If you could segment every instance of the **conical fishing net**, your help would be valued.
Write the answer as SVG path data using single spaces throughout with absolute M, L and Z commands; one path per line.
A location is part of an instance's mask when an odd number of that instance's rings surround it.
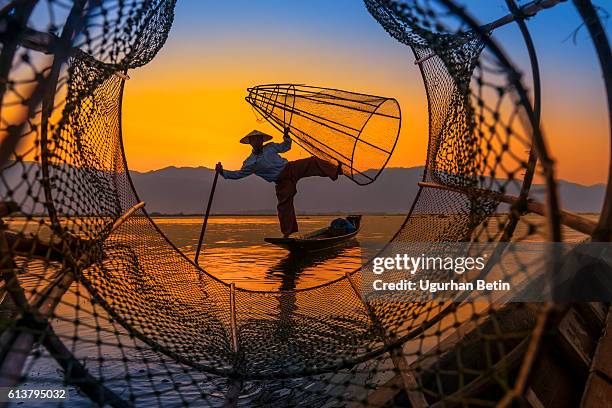
M 291 84 L 281 85 L 262 85 L 248 89 L 247 101 L 268 121 L 281 130 L 288 126 L 297 143 L 314 155 L 334 163 L 338 162 L 342 164 L 344 174 L 360 185 L 371 184 L 383 170 L 391 156 L 398 138 L 401 124 L 401 112 L 398 102 L 394 99 L 333 89 Z
M 490 405 L 525 395 L 520 385 L 529 370 L 547 313 L 542 304 L 502 303 L 484 297 L 477 302 L 458 292 L 455 301 L 369 301 L 360 295 L 365 269 L 326 284 L 304 290 L 252 291 L 222 282 L 191 261 L 161 231 L 143 207 L 131 181 L 122 144 L 121 107 L 127 72 L 150 61 L 162 46 L 172 23 L 174 0 L 71 2 L 43 0 L 36 2 L 11 1 L 0 8 L 0 25 L 4 31 L 0 67 L 2 105 L 0 159 L 2 286 L 0 350 L 0 385 L 45 388 L 69 387 L 66 405 L 159 406 L 219 405 L 340 406 L 351 404 L 424 406 L 429 404 Z M 533 144 L 541 141 L 523 86 L 495 42 L 486 43 L 484 35 L 449 1 L 402 2 L 366 0 L 367 8 L 386 30 L 412 48 L 418 58 L 435 54 L 420 65 L 426 87 L 430 121 L 428 156 L 422 186 L 414 202 L 406 204 L 407 217 L 392 241 L 397 247 L 445 242 L 489 242 L 546 240 L 558 225 L 537 214 L 526 214 L 524 203 L 537 168 Z M 347 118 L 335 118 L 327 109 L 303 108 L 297 97 L 344 104 L 355 95 L 306 87 L 253 88 L 250 98 L 277 126 L 290 121 L 295 137 L 314 154 L 337 159 L 337 149 L 352 160 L 342 161 L 355 181 L 366 185 L 386 163 L 396 140 L 400 109 L 392 99 L 369 97 L 354 101 L 352 107 L 369 106 L 364 112 L 346 108 Z M 342 125 L 356 129 L 366 117 L 395 132 L 351 133 L 340 149 L 336 142 Z M 517 256 L 513 268 L 496 270 L 506 280 L 523 279 L 529 262 Z M 335 133 L 310 133 L 315 113 L 326 121 Z M 514 204 L 502 207 L 503 195 L 515 194 Z M 546 183 L 546 192 L 554 191 L 554 184 Z M 280 103 L 301 108 L 282 109 Z

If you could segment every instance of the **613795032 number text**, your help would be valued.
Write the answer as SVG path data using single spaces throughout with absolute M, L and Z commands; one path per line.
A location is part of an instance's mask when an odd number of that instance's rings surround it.
M 62 388 L 52 389 L 38 389 L 10 388 L 6 387 L 4 388 L 0 388 L 0 402 L 8 402 L 31 401 L 39 400 L 44 401 L 62 401 L 67 399 L 68 395 L 67 390 Z

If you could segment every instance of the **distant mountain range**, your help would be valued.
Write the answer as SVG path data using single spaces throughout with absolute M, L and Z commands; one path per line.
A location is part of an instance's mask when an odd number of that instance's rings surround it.
M 352 212 L 373 213 L 407 213 L 418 189 L 417 183 L 421 180 L 423 167 L 412 168 L 389 168 L 382 173 L 377 181 L 367 186 L 359 186 L 343 176 L 336 182 L 323 178 L 308 178 L 300 181 L 295 202 L 296 210 L 300 213 L 348 213 Z M 150 213 L 171 214 L 201 214 L 205 208 L 215 171 L 204 167 L 168 167 L 162 169 L 146 172 L 131 171 L 131 175 L 140 198 L 146 202 L 146 208 Z M 211 213 L 224 214 L 275 214 L 276 202 L 274 184 L 267 182 L 256 176 L 251 176 L 240 180 L 225 180 L 219 177 Z M 586 186 L 561 180 L 559 184 L 562 205 L 564 209 L 576 212 L 600 212 L 605 189 L 603 184 Z M 533 185 L 532 190 L 534 199 L 543 199 L 537 192 L 545 191 L 542 185 Z
M 367 186 L 359 186 L 343 176 L 336 182 L 320 177 L 304 179 L 299 182 L 295 204 L 297 213 L 320 214 L 353 213 L 407 213 L 418 190 L 417 183 L 421 180 L 423 167 L 408 168 L 387 168 L 375 182 Z M 131 175 L 140 198 L 145 201 L 147 210 L 151 213 L 174 215 L 179 214 L 203 214 L 214 176 L 214 170 L 203 167 L 168 167 L 162 169 L 146 172 L 131 171 Z M 275 214 L 276 203 L 275 186 L 254 175 L 240 180 L 226 180 L 220 177 L 217 186 L 212 209 L 212 214 Z M 22 178 L 23 169 L 19 166 L 11 166 L 3 171 L 0 183 L 0 196 L 6 197 L 9 189 L 11 198 L 20 203 L 25 212 L 44 213 L 44 193 L 37 183 L 36 174 L 41 174 L 37 163 L 25 162 L 27 179 Z M 603 184 L 586 186 L 565 181 L 559 181 L 562 208 L 575 212 L 600 212 L 605 189 Z M 109 174 L 92 172 L 88 170 L 66 167 L 64 177 L 74 180 L 89 179 L 111 183 L 113 179 Z M 532 198 L 543 202 L 544 186 L 535 184 L 530 191 Z M 26 199 L 33 193 L 37 195 L 37 199 Z M 502 204 L 498 211 L 505 211 L 508 207 Z M 71 208 L 72 204 L 67 200 L 64 207 Z M 516 195 L 518 191 L 507 191 L 508 194 Z M 79 189 L 77 193 L 82 194 L 85 190 Z

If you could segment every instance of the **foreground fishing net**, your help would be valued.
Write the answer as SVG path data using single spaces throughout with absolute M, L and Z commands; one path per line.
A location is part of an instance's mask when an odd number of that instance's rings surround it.
M 301 85 L 284 84 L 282 85 L 262 85 L 248 89 L 247 101 L 272 124 L 282 131 L 285 127 L 289 127 L 295 141 L 312 154 L 334 163 L 339 161 L 343 166 L 344 174 L 360 185 L 371 184 L 383 170 L 391 156 L 398 138 L 401 124 L 401 112 L 398 102 L 394 99 L 333 89 Z
M 68 11 L 64 1 L 39 1 L 46 23 L 36 16 L 37 36 L 11 36 L 2 43 L 2 73 L 2 203 L 1 265 L 3 285 L 0 386 L 52 388 L 69 385 L 69 404 L 152 405 L 244 405 L 325 406 L 361 403 L 367 405 L 426 404 L 491 405 L 524 395 L 517 384 L 529 369 L 547 311 L 541 304 L 500 303 L 486 297 L 476 301 L 459 292 L 453 301 L 367 301 L 360 291 L 367 269 L 359 270 L 336 281 L 310 289 L 275 292 L 248 291 L 217 280 L 186 257 L 168 240 L 143 208 L 129 177 L 121 140 L 121 106 L 127 70 L 147 63 L 161 47 L 172 22 L 173 1 L 93 2 L 89 8 L 76 1 Z M 485 48 L 483 34 L 449 1 L 400 2 L 367 0 L 368 9 L 389 32 L 428 60 L 420 63 L 429 101 L 430 137 L 425 175 L 414 204 L 406 203 L 407 219 L 392 241 L 394 246 L 410 248 L 414 243 L 487 242 L 546 240 L 559 224 L 538 214 L 525 214 L 531 180 L 538 170 L 532 141 L 541 142 L 524 89 L 494 43 Z M 16 2 L 2 9 L 2 20 L 21 33 L 34 26 L 29 2 Z M 525 280 L 530 260 L 517 257 L 512 268 L 502 270 L 492 261 L 491 270 L 508 280 Z M 67 43 L 45 48 L 57 30 L 66 32 Z M 293 110 L 292 127 L 308 126 Z M 357 154 L 369 150 L 368 144 L 351 142 Z M 374 144 L 391 153 L 394 139 Z M 262 103 L 281 122 L 278 106 Z M 272 90 L 284 104 L 292 98 Z M 546 183 L 546 193 L 554 193 L 554 184 Z M 384 107 L 386 99 L 371 104 Z

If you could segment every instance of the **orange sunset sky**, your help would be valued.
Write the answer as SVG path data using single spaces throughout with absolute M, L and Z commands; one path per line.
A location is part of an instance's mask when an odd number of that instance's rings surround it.
M 247 87 L 264 83 L 300 83 L 344 89 L 397 98 L 404 118 L 398 146 L 388 166 L 397 167 L 419 166 L 424 164 L 427 138 L 427 107 L 422 81 L 410 49 L 390 37 L 369 14 L 360 0 L 316 1 L 236 1 L 226 4 L 204 0 L 182 0 L 177 3 L 175 22 L 165 47 L 149 65 L 131 72 L 125 88 L 123 112 L 123 135 L 129 165 L 132 170 L 145 171 L 171 166 L 212 166 L 219 160 L 229 169 L 238 168 L 249 152 L 249 147 L 238 143 L 239 138 L 256 127 L 281 139 L 281 135 L 266 123 L 258 123 L 250 107 L 244 100 Z M 529 22 L 540 55 L 544 98 L 543 123 L 551 151 L 558 164 L 558 177 L 586 185 L 606 181 L 610 147 L 605 96 L 598 64 L 586 31 L 580 31 L 576 44 L 566 39 L 580 23 L 573 6 L 569 3 L 547 11 Z M 494 34 L 524 73 L 529 69 L 521 38 L 515 26 L 508 26 Z M 505 14 L 504 1 L 468 2 L 474 15 L 483 22 Z M 286 157 L 291 158 L 307 157 L 307 153 L 296 146 Z

